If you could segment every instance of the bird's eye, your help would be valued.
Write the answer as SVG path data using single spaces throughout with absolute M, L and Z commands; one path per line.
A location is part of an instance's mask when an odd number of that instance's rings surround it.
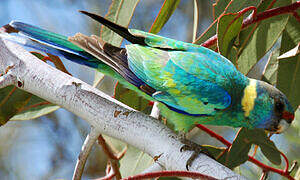
M 277 111 L 278 112 L 282 112 L 284 109 L 284 105 L 281 101 L 277 100 L 276 102 L 275 100 L 275 108 Z

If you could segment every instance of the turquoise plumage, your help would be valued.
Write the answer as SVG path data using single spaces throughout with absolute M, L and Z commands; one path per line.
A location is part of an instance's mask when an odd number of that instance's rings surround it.
M 237 127 L 258 128 L 263 128 L 275 133 L 280 133 L 288 127 L 294 118 L 294 112 L 285 95 L 274 87 L 262 81 L 248 78 L 238 71 L 230 61 L 216 52 L 198 45 L 175 40 L 137 30 L 124 28 L 94 14 L 82 12 L 103 24 L 125 38 L 131 43 L 122 48 L 115 47 L 102 41 L 99 37 L 93 36 L 89 37 L 82 34 L 77 34 L 73 37 L 68 38 L 33 26 L 18 22 L 13 22 L 9 25 L 20 33 L 28 37 L 25 43 L 7 35 L 5 37 L 19 43 L 66 58 L 73 61 L 96 69 L 117 79 L 129 88 L 138 92 L 147 99 L 159 101 L 162 115 L 175 124 L 178 130 L 188 131 L 196 123 Z

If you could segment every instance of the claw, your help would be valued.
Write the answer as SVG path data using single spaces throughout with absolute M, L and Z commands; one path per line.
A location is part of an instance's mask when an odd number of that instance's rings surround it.
M 188 160 L 186 164 L 186 168 L 188 172 L 189 170 L 189 168 L 193 162 L 198 156 L 200 153 L 204 153 L 205 154 L 213 159 L 215 159 L 209 152 L 207 149 L 202 146 L 195 143 L 186 139 L 181 139 L 181 141 L 184 145 L 180 148 L 180 152 L 181 152 L 189 150 L 189 151 L 193 151 L 193 152 L 191 156 Z

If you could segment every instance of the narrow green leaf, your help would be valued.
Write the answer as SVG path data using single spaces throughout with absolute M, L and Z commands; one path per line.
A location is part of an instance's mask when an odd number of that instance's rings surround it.
M 196 44 L 200 44 L 204 42 L 216 34 L 217 25 L 217 21 L 215 22 L 213 22 L 206 30 L 206 31 L 201 34 L 193 43 Z
M 58 109 L 60 107 L 59 106 L 49 103 L 46 101 L 42 99 L 27 92 L 17 88 L 14 86 L 8 86 L 8 87 L 0 89 L 0 125 L 4 125 L 7 121 L 12 120 L 30 120 L 45 115 L 54 111 Z M 46 57 L 39 53 L 31 53 L 40 59 L 44 59 L 42 58 Z
M 214 11 L 214 16 L 217 17 L 218 17 L 224 13 L 234 13 L 239 11 L 245 8 L 250 6 L 254 6 L 257 7 L 260 3 L 262 1 L 258 0 L 253 0 L 249 1 L 241 0 L 233 0 L 235 1 L 227 0 L 217 0 L 215 4 L 213 5 Z M 226 9 L 226 12 L 225 9 L 228 6 L 227 11 Z M 228 5 L 230 3 L 231 1 L 231 4 L 229 6 Z
M 117 153 L 121 152 L 126 148 L 127 144 L 117 139 L 104 135 L 102 135 L 106 142 L 110 147 L 113 151 L 113 152 Z
M 300 58 L 299 54 L 295 56 L 279 60 L 279 65 L 277 77 L 277 87 L 287 96 L 291 103 L 294 108 L 296 108 L 300 103 L 300 90 L 299 92 L 300 86 Z M 282 54 L 288 51 L 296 46 L 300 41 L 300 25 L 295 18 L 291 17 L 282 35 L 280 54 Z
M 235 13 L 245 8 L 250 6 L 254 6 L 256 7 L 259 5 L 260 1 L 261 0 L 253 0 L 249 1 L 241 0 L 237 0 L 233 1 L 227 9 L 227 11 L 225 11 L 225 9 L 231 0 L 217 0 L 215 4 L 213 6 L 214 10 L 214 16 L 216 20 L 220 15 L 227 13 Z M 217 33 L 217 22 L 214 23 L 199 37 L 193 42 L 196 44 L 200 44 L 204 42 Z
M 128 1 L 122 0 L 113 0 L 108 11 L 108 12 L 105 17 L 106 18 L 119 25 L 121 25 L 127 28 L 129 24 L 134 12 L 136 7 L 139 2 L 139 0 L 132 0 Z M 121 45 L 123 38 L 118 35 L 106 27 L 102 26 L 101 31 L 100 37 L 105 41 L 118 47 Z
M 254 144 L 258 145 L 261 149 L 264 155 L 273 163 L 277 165 L 281 164 L 280 154 L 273 142 L 269 140 L 263 130 L 254 129 L 252 130 L 248 130 L 244 128 L 242 128 L 239 132 L 230 149 L 229 154 L 226 158 L 226 165 L 231 168 L 233 168 L 247 161 L 248 159 L 248 153 L 250 149 L 252 144 Z
M 147 168 L 154 162 L 153 158 L 148 155 L 147 154 L 132 146 L 129 146 L 125 155 L 120 161 L 120 172 L 122 176 L 122 177 L 126 177 L 134 175 L 139 173 L 143 171 Z
M 218 21 L 217 33 L 218 39 L 218 47 L 219 51 L 223 56 L 228 57 L 228 54 L 232 48 L 235 38 L 237 37 L 241 29 L 243 20 L 243 16 L 241 16 L 237 13 L 233 13 L 235 14 L 226 14 L 220 17 L 220 18 Z
M 31 94 L 26 92 L 19 89 L 14 86 L 10 86 L 0 89 L 0 126 L 3 125 L 21 110 L 29 101 L 32 95 Z
M 133 108 L 137 110 L 142 111 L 147 114 L 151 112 L 152 107 L 153 106 L 149 105 L 149 101 L 145 99 L 138 95 L 139 94 L 135 92 L 126 88 L 122 85 L 119 83 L 118 83 L 115 89 L 115 98 L 120 101 Z
M 237 61 L 238 68 L 242 73 L 247 74 L 252 67 L 254 65 L 271 49 L 282 33 L 289 19 L 289 15 L 281 15 L 279 16 L 275 16 L 269 19 L 263 21 L 257 25 L 253 25 L 242 31 L 241 32 L 239 37 L 240 41 L 240 45 Z M 273 7 L 279 7 L 287 5 L 291 3 L 291 0 L 277 0 Z M 267 3 L 263 3 L 258 9 L 263 10 Z
M 300 52 L 300 44 L 299 42 L 297 46 L 296 44 L 296 47 L 281 55 L 276 59 L 283 59 L 297 56 Z
M 33 95 L 30 99 L 29 101 L 23 108 L 20 112 L 11 118 L 11 120 L 29 120 L 37 118 L 55 111 L 61 107 L 56 105 L 55 105 L 44 100 L 38 97 Z
M 268 58 L 263 58 L 256 63 L 249 71 L 247 74 L 247 77 L 265 81 L 270 83 L 274 85 L 275 82 L 271 83 L 269 79 L 266 78 L 268 77 L 264 75 L 267 73 L 272 73 L 274 74 L 269 74 L 269 76 L 273 75 L 277 73 L 278 63 L 277 58 L 279 54 L 279 48 L 277 48 L 272 52 L 271 52 Z
M 277 48 L 270 54 L 269 58 L 269 62 L 267 66 L 263 75 L 262 80 L 263 80 L 273 85 L 276 85 L 277 81 L 278 64 L 278 62 L 277 58 L 279 55 L 279 48 Z
M 106 14 L 105 18 L 109 19 L 109 20 L 125 27 L 128 27 L 136 7 L 139 2 L 139 0 L 132 0 L 128 1 L 122 0 L 113 0 L 111 4 L 107 14 Z M 118 47 L 122 45 L 123 38 L 106 27 L 102 25 L 100 36 L 103 40 Z M 98 87 L 99 83 L 103 80 L 104 76 L 101 72 L 97 71 L 95 71 L 94 81 L 93 85 L 94 87 Z M 112 82 L 109 84 L 113 84 Z
M 232 146 L 229 151 L 228 155 L 226 158 L 226 166 L 233 168 L 243 163 L 248 160 L 248 154 L 252 144 L 254 144 L 258 145 L 263 153 L 269 161 L 277 165 L 281 164 L 281 156 L 280 152 L 276 147 L 274 143 L 275 142 L 270 141 L 270 140 L 262 129 L 251 129 L 241 128 L 232 144 Z
M 207 149 L 212 156 L 216 158 L 216 157 L 220 155 L 220 153 L 224 152 L 226 149 L 227 148 L 221 147 L 217 147 L 209 145 L 201 145 L 206 149 Z
M 193 30 L 193 36 L 192 41 L 194 42 L 196 39 L 197 34 L 198 22 L 199 15 L 198 8 L 198 4 L 197 0 L 194 0 L 194 15 Z
M 150 32 L 155 34 L 158 33 L 169 19 L 177 7 L 180 2 L 180 0 L 165 0 L 161 8 L 159 13 L 156 18 L 149 31 Z
M 256 129 L 252 130 L 247 130 L 247 133 L 251 140 L 251 143 L 255 144 L 259 146 L 262 152 L 268 160 L 274 164 L 279 165 L 281 164 L 281 156 L 280 152 L 276 147 L 273 141 L 270 140 L 266 134 L 264 130 L 260 129 Z
M 225 165 L 231 169 L 242 164 L 248 160 L 248 153 L 251 147 L 252 143 L 250 139 L 249 140 L 249 135 L 251 138 L 252 134 L 247 133 L 247 129 L 243 128 L 241 128 L 232 144 L 231 148 L 230 148 L 227 156 L 226 157 L 226 161 Z

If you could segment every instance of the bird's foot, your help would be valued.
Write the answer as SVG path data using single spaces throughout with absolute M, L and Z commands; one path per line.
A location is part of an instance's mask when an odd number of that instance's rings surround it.
M 186 164 L 186 168 L 189 172 L 189 167 L 192 165 L 193 161 L 197 158 L 200 153 L 203 153 L 208 156 L 212 158 L 213 159 L 215 159 L 209 152 L 206 148 L 185 138 L 185 135 L 179 134 L 179 139 L 184 145 L 180 148 L 180 152 L 187 151 L 193 151 L 192 155 L 191 156 L 188 160 Z

